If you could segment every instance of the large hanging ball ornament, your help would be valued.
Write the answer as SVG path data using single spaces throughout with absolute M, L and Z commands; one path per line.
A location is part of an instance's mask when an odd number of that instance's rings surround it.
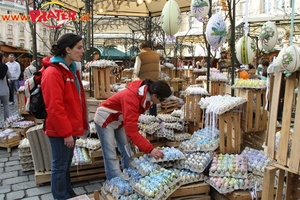
M 245 65 L 247 65 L 250 63 L 252 63 L 255 56 L 256 46 L 254 42 L 251 38 L 247 36 L 242 36 L 244 37 L 240 38 L 236 45 L 236 55 L 239 62 Z
M 297 48 L 293 45 L 283 49 L 280 51 L 276 60 L 276 64 L 282 69 L 292 73 L 293 72 L 294 72 L 299 68 L 300 62 L 300 54 Z
M 180 12 L 179 6 L 175 0 L 169 0 L 164 6 L 162 12 L 161 17 L 161 25 L 163 30 L 165 31 L 166 35 L 175 35 L 178 31 L 181 25 L 182 19 Z
M 242 71 L 239 73 L 239 77 L 243 79 L 248 79 L 250 76 L 248 72 L 246 71 Z
M 259 37 L 259 40 L 261 44 L 263 49 L 267 51 L 268 51 L 272 50 L 275 46 L 277 42 L 278 37 L 278 33 L 277 28 L 275 24 L 275 23 L 269 21 L 265 23 L 264 23 L 261 30 Z
M 207 24 L 206 29 L 206 33 L 205 31 L 207 41 L 211 46 L 213 50 L 217 50 L 220 46 L 221 47 L 225 40 L 227 35 L 227 29 L 226 24 L 221 15 L 219 14 L 216 14 L 212 15 Z
M 193 0 L 191 1 L 191 5 L 190 9 L 191 11 L 191 16 L 195 17 L 197 20 L 202 22 L 202 19 L 208 14 L 210 6 L 209 0 Z

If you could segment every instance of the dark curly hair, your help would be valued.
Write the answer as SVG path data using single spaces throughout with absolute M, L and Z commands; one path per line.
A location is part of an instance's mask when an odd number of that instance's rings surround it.
M 52 46 L 51 50 L 51 54 L 55 56 L 60 56 L 65 57 L 67 55 L 66 48 L 67 47 L 71 48 L 72 49 L 78 42 L 82 40 L 82 37 L 78 35 L 71 33 L 66 33 L 57 40 L 57 44 L 53 45 Z

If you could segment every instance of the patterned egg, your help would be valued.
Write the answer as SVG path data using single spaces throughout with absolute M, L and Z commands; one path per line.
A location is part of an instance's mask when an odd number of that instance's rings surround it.
M 211 46 L 213 50 L 217 50 L 220 46 L 221 47 L 225 40 L 227 35 L 227 29 L 226 24 L 221 15 L 219 14 L 216 14 L 212 15 L 207 24 L 206 29 L 206 33 L 205 31 L 207 41 Z
M 240 38 L 236 45 L 236 55 L 239 62 L 245 65 L 252 63 L 253 59 L 255 55 L 256 47 L 255 43 L 251 38 L 247 36 L 242 36 L 244 37 Z
M 190 8 L 191 12 L 191 16 L 195 17 L 198 21 L 202 21 L 202 17 L 203 18 L 208 14 L 210 6 L 210 4 L 208 0 L 192 0 L 191 2 L 191 6 Z
M 274 48 L 277 42 L 278 37 L 278 33 L 277 28 L 275 24 L 275 23 L 269 21 L 265 23 L 264 23 L 261 30 L 259 37 L 259 40 L 261 44 L 263 49 L 269 51 Z
M 162 11 L 161 18 L 161 25 L 163 30 L 165 31 L 166 35 L 173 35 L 177 33 L 180 27 L 182 20 L 182 18 L 180 14 L 180 10 L 178 5 L 176 1 L 174 0 L 169 0 L 164 6 Z
M 285 49 L 285 48 L 280 51 L 276 60 L 277 65 L 284 70 L 285 70 L 292 73 L 293 72 L 294 72 L 299 68 L 300 62 L 300 55 L 298 50 L 296 46 L 292 45 Z

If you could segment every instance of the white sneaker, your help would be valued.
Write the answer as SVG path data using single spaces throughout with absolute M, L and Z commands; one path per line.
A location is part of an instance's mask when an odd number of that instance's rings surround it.
M 13 102 L 9 102 L 9 105 L 13 105 L 15 103 Z

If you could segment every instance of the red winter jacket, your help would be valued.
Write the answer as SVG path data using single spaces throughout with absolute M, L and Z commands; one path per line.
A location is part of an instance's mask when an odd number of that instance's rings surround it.
M 45 130 L 45 134 L 49 136 L 57 137 L 61 137 L 65 138 L 71 136 L 82 136 L 85 130 L 89 130 L 88 126 L 89 127 L 87 115 L 87 110 L 85 94 L 81 81 L 80 70 L 76 69 L 76 75 L 77 75 L 80 88 L 80 95 L 77 89 L 73 74 L 67 66 L 60 62 L 58 66 L 60 69 L 56 67 L 50 67 L 54 65 L 50 61 L 50 57 L 47 57 L 42 60 L 43 66 L 47 67 L 44 71 L 42 75 L 41 85 L 42 91 L 47 113 Z
M 148 86 L 142 84 L 143 80 L 139 80 L 128 84 L 127 88 L 115 94 L 100 104 L 95 114 L 94 119 L 95 123 L 104 128 L 118 129 L 124 126 L 126 134 L 131 141 L 140 148 L 143 152 L 148 153 L 154 148 L 152 144 L 138 132 L 138 120 L 139 116 L 147 110 L 151 106 L 150 95 L 148 91 L 147 93 Z

